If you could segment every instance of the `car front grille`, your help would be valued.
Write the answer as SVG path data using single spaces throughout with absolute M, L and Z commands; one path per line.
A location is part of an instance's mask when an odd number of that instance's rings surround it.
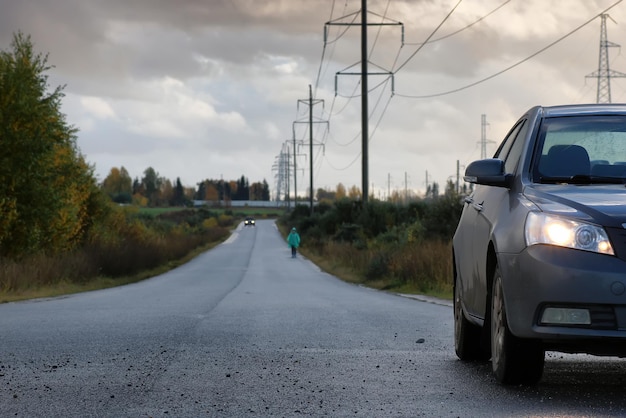
M 614 310 L 612 306 L 590 306 L 589 308 L 591 319 L 591 329 L 598 329 L 603 330 L 618 329 L 618 323 L 616 315 Z

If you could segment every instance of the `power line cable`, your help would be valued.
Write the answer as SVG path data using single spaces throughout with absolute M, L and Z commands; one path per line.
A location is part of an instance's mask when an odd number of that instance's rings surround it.
M 398 93 L 395 94 L 401 97 L 419 99 L 438 97 L 454 93 L 465 90 L 480 84 L 496 77 L 514 68 L 531 59 L 555 45 L 570 36 L 590 23 L 600 15 L 605 13 L 623 1 L 624 0 L 619 0 L 600 13 L 594 16 L 568 33 L 538 51 L 510 66 L 494 74 L 465 86 L 444 92 L 426 95 L 405 95 Z M 397 72 L 401 68 L 398 68 Z
M 359 160 L 361 156 L 361 152 L 359 152 L 356 156 L 347 166 L 340 168 L 333 165 L 325 154 L 324 159 L 333 170 L 338 171 L 345 171 L 347 170 L 351 167 Z
M 409 57 L 409 58 L 396 69 L 392 71 L 395 73 L 402 69 L 430 40 L 435 34 L 443 25 L 454 12 L 463 0 L 459 0 L 457 3 L 446 16 L 439 24 L 431 33 L 427 38 L 424 43 L 419 46 Z
M 332 139 L 332 142 L 336 145 L 337 145 L 341 147 L 346 147 L 351 145 L 357 141 L 361 136 L 361 131 L 359 131 L 353 138 L 346 143 L 340 143 L 334 139 Z
M 321 75 L 326 52 L 327 46 L 329 42 L 325 39 L 322 52 L 322 56 L 320 62 L 320 66 L 319 66 L 317 78 L 315 84 L 314 95 L 314 99 L 317 95 L 317 89 L 319 86 L 319 82 L 321 78 Z M 335 44 L 333 43 L 340 39 L 344 35 L 348 28 L 346 28 L 343 33 L 340 34 L 332 43 L 332 47 L 330 55 L 328 58 L 329 63 L 331 61 L 334 54 Z M 333 0 L 329 21 L 332 21 L 335 7 L 336 0 Z M 347 7 L 347 1 L 344 5 L 344 9 L 342 14 L 345 14 Z
M 369 56 L 368 57 L 368 61 L 371 56 L 372 56 L 377 43 L 379 37 L 381 33 L 383 27 L 382 25 L 378 27 L 378 28 L 376 36 L 372 44 Z M 388 0 L 384 13 L 381 17 L 381 23 L 384 23 L 389 8 L 390 2 L 392 0 Z
M 377 122 L 374 127 L 367 141 L 371 141 L 379 127 L 384 115 L 385 115 L 389 105 L 393 96 L 390 94 L 383 110 L 378 118 Z M 351 161 L 348 165 L 342 168 L 335 167 L 326 157 L 325 159 L 332 168 L 337 171 L 344 171 L 350 168 L 360 157 L 362 152 L 359 151 L 355 159 Z M 374 107 L 369 117 L 371 118 L 375 110 L 380 104 L 382 98 L 382 94 L 381 94 Z M 359 138 L 361 134 L 359 131 L 357 138 Z
M 389 95 L 388 99 L 375 126 L 374 127 L 370 136 L 369 141 L 371 141 L 377 130 L 381 122 L 384 115 L 385 115 L 390 103 L 392 98 L 393 98 L 393 95 Z M 378 106 L 382 97 L 382 93 L 376 105 L 377 106 Z
M 451 33 L 435 39 L 428 41 L 420 43 L 405 43 L 405 45 L 422 45 L 428 43 L 434 43 L 446 39 L 455 35 L 465 30 L 466 30 L 485 19 L 503 7 L 507 4 L 513 0 L 507 0 L 485 15 L 479 18 L 473 22 L 462 28 Z
M 419 43 L 408 43 L 406 42 L 398 48 L 398 51 L 395 58 L 393 63 L 392 68 L 394 68 L 399 58 L 401 52 L 404 45 L 420 45 L 420 50 L 424 45 L 437 42 L 441 40 L 446 39 L 455 35 L 471 27 L 485 19 L 491 15 L 510 2 L 512 0 L 506 0 L 506 1 L 485 15 L 481 17 L 475 21 L 464 27 L 447 35 L 434 39 L 430 39 L 438 29 L 439 27 L 429 36 L 426 41 Z M 449 14 L 450 15 L 454 12 L 454 8 Z M 418 49 L 413 55 L 420 51 Z M 441 22 L 440 27 L 443 23 L 445 22 Z M 448 16 L 444 19 L 447 19 L 449 16 Z M 412 57 L 408 58 L 411 59 Z
M 326 51 L 326 46 L 327 46 L 326 42 L 324 42 L 322 50 L 322 54 L 320 59 L 320 63 L 318 69 L 317 76 L 315 84 L 315 92 L 317 92 L 317 87 L 318 87 L 321 76 L 324 59 Z M 331 8 L 330 18 L 332 19 L 332 17 L 334 10 L 335 4 L 335 0 L 333 0 L 333 2 Z

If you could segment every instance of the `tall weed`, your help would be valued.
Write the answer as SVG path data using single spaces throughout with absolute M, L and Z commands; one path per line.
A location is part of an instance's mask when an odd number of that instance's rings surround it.
M 299 206 L 280 220 L 283 225 L 298 226 L 304 243 L 312 243 L 302 251 L 308 252 L 331 273 L 341 272 L 340 277 L 350 270 L 350 281 L 356 281 L 373 287 L 398 290 L 410 293 L 423 293 L 452 298 L 452 274 L 451 240 L 463 207 L 459 195 L 451 192 L 436 199 L 417 201 L 405 206 L 376 201 L 365 203 L 359 201 L 339 200 L 332 206 L 311 215 L 308 208 Z
M 110 217 L 108 225 L 99 225 L 82 247 L 70 252 L 49 254 L 40 253 L 26 256 L 16 259 L 0 259 L 0 296 L 18 293 L 28 290 L 68 283 L 81 285 L 102 277 L 126 280 L 130 276 L 153 269 L 183 258 L 194 250 L 227 237 L 229 233 L 229 228 L 216 225 L 218 221 L 206 222 L 210 227 L 203 227 L 204 219 L 197 219 L 198 213 L 188 212 L 189 216 L 194 216 L 192 223 L 200 225 L 192 227 L 179 216 L 177 220 L 137 216 L 131 212 L 127 213 L 117 212 Z M 222 219 L 222 223 L 228 224 L 229 220 Z
M 336 273 L 347 270 L 352 272 L 350 281 L 390 290 L 400 289 L 404 292 L 434 294 L 440 296 L 450 296 L 452 291 L 452 275 L 451 242 L 434 241 L 424 241 L 419 244 L 377 246 L 365 250 L 346 242 L 328 241 L 325 244 L 306 249 L 314 258 L 323 261 L 325 269 L 331 273 Z M 361 278 L 355 280 L 355 276 Z

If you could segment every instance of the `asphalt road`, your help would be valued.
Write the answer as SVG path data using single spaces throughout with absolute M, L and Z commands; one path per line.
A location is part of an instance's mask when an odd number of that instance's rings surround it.
M 137 284 L 62 298 L 0 305 L 0 417 L 262 417 L 266 416 L 447 417 L 507 416 L 578 417 L 626 416 L 626 365 L 621 359 L 549 354 L 544 380 L 536 387 L 501 387 L 493 380 L 488 363 L 464 364 L 454 356 L 452 310 L 449 305 L 422 301 L 347 284 L 321 271 L 302 257 L 294 260 L 272 221 L 258 221 L 256 227 L 239 228 L 225 243 L 173 271 Z

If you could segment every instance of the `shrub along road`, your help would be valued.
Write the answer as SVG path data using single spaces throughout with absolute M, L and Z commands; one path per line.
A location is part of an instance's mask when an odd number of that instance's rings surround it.
M 451 308 L 347 284 L 324 273 L 303 258 L 292 259 L 287 245 L 271 221 L 259 221 L 256 227 L 238 228 L 227 242 L 168 273 L 137 284 L 54 299 L 0 305 L 0 416 L 155 417 L 328 415 L 333 416 L 605 416 L 626 414 L 623 363 L 614 359 L 600 360 L 590 357 L 550 356 L 542 384 L 532 388 L 503 388 L 496 384 L 486 363 L 464 364 L 456 359 L 453 349 Z

